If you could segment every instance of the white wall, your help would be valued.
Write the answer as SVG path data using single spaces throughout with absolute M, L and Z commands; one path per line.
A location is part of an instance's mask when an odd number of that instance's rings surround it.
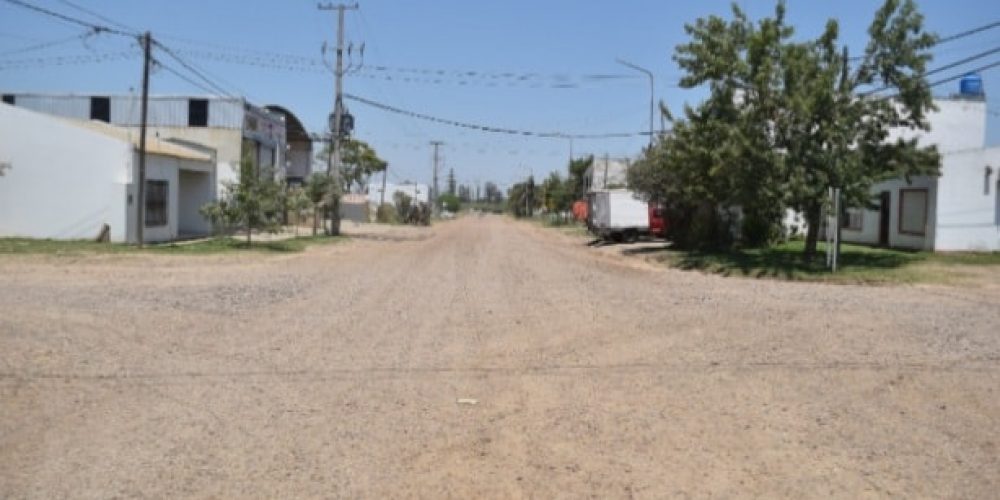
M 394 203 L 394 194 L 399 191 L 416 200 L 425 203 L 429 203 L 429 186 L 422 184 L 398 184 L 386 183 L 385 203 Z M 382 183 L 372 183 L 368 185 L 368 202 L 377 206 L 381 199 Z
M 937 207 L 937 179 L 932 177 L 913 177 L 909 183 L 902 179 L 896 179 L 874 185 L 871 190 L 873 204 L 878 205 L 880 192 L 885 191 L 890 191 L 889 246 L 895 248 L 922 250 L 934 250 L 935 232 L 935 215 Z M 927 209 L 927 221 L 923 236 L 900 233 L 899 229 L 900 189 L 927 189 L 928 202 Z M 877 210 L 869 210 L 865 209 L 863 217 L 862 230 L 841 229 L 841 239 L 846 242 L 875 245 L 879 244 L 880 223 L 881 213 Z
M 938 151 L 943 154 L 980 148 L 984 147 L 986 135 L 986 102 L 981 100 L 953 99 L 944 99 L 938 98 L 933 101 L 938 110 L 928 114 L 928 120 L 931 125 L 930 131 L 896 131 L 890 135 L 890 140 L 894 140 L 899 137 L 919 137 L 921 145 L 937 145 Z
M 112 241 L 126 241 L 126 185 L 130 180 L 131 146 L 124 142 L 46 115 L 6 105 L 0 103 L 0 162 L 10 163 L 12 167 L 0 180 L 0 236 L 19 236 L 37 238 L 76 239 L 96 237 L 104 223 L 110 224 Z
M 935 248 L 942 251 L 1000 251 L 1000 199 L 998 179 L 1000 175 L 1000 147 L 945 155 L 943 160 L 942 175 L 939 181 L 939 209 L 937 213 L 937 232 Z M 991 168 L 992 174 L 987 177 L 986 166 Z
M 178 207 L 178 227 L 179 235 L 191 235 L 208 234 L 212 231 L 211 223 L 200 214 L 200 207 L 215 200 L 215 185 L 209 172 L 186 170 L 179 171 Z

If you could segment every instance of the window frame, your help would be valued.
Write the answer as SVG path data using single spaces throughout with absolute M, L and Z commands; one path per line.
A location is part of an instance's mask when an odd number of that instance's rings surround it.
M 188 100 L 188 126 L 201 128 L 208 127 L 209 119 L 209 99 L 197 99 L 193 98 Z M 196 111 L 196 106 L 204 106 L 204 110 L 203 114 L 198 110 Z M 199 120 L 195 120 L 196 117 L 201 119 Z
M 926 188 L 907 188 L 899 190 L 897 226 L 897 233 L 901 235 L 920 236 L 926 236 L 930 201 L 929 190 Z M 909 192 L 922 192 L 925 196 L 925 201 L 923 219 L 923 227 L 920 232 L 912 231 L 907 231 L 903 229 L 903 206 L 905 194 Z
M 163 227 L 169 225 L 169 181 L 160 179 L 147 179 L 146 181 L 144 201 L 145 205 L 143 212 L 144 226 L 148 228 L 157 227 Z M 151 210 L 151 202 L 153 202 L 152 192 L 155 185 L 157 188 L 162 187 L 162 201 L 157 200 L 157 205 L 162 204 L 162 220 L 157 219 L 152 221 L 150 219 L 150 213 L 159 213 L 159 210 Z M 159 205 L 152 208 L 160 209 Z
M 860 232 L 864 230 L 864 210 L 862 209 L 846 208 L 842 214 L 840 222 L 840 229 L 843 230 L 855 231 Z M 852 213 L 857 216 L 858 223 L 857 227 L 851 226 Z

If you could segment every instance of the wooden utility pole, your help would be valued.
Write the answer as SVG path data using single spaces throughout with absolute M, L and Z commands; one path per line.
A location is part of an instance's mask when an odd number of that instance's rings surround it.
M 336 10 L 338 14 L 337 27 L 337 40 L 335 78 L 335 88 L 333 118 L 331 125 L 330 153 L 328 159 L 327 172 L 339 186 L 341 182 L 340 178 L 341 142 L 343 134 L 342 126 L 343 114 L 343 83 L 344 21 L 345 11 L 359 9 L 358 3 L 352 5 L 327 3 L 317 5 L 318 9 L 323 11 Z M 338 213 L 331 213 L 331 225 L 333 226 L 333 217 L 339 217 Z M 331 231 L 336 228 L 331 227 Z
M 144 63 L 142 84 L 139 149 L 138 158 L 138 170 L 136 186 L 136 234 L 138 246 L 142 248 L 144 244 L 145 206 L 146 148 L 149 78 L 151 62 L 151 34 L 147 31 L 141 38 L 144 54 Z

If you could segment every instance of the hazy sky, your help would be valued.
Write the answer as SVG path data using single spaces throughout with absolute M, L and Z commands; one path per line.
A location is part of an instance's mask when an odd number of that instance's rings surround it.
M 357 47 L 365 43 L 364 68 L 346 78 L 344 91 L 397 107 L 447 119 L 509 129 L 584 134 L 643 131 L 648 128 L 648 79 L 614 61 L 619 56 L 655 72 L 657 97 L 678 113 L 685 102 L 697 102 L 703 94 L 697 90 L 677 89 L 679 71 L 671 58 L 675 46 L 685 41 L 684 24 L 709 14 L 728 15 L 730 2 L 717 0 L 684 1 L 630 0 L 607 2 L 562 0 L 508 1 L 444 0 L 413 1 L 361 0 L 360 10 L 347 14 L 346 39 Z M 228 93 L 246 95 L 255 104 L 281 104 L 296 113 L 311 131 L 323 132 L 332 102 L 333 74 L 312 63 L 320 58 L 322 44 L 335 42 L 335 13 L 318 10 L 313 0 L 140 0 L 25 0 L 55 11 L 104 25 L 114 21 L 135 30 L 145 30 L 209 76 Z M 139 87 L 142 60 L 135 40 L 106 34 L 79 40 L 85 29 L 34 13 L 0 0 L 0 90 L 123 94 Z M 505 185 L 533 170 L 538 176 L 554 169 L 564 170 L 571 148 L 568 140 L 491 134 L 413 119 L 347 101 L 357 123 L 356 135 L 374 145 L 390 163 L 391 179 L 430 181 L 430 140 L 442 140 L 445 171 L 453 167 L 460 182 L 495 181 Z M 829 17 L 841 20 L 842 43 L 858 54 L 865 44 L 865 32 L 879 0 L 789 0 L 789 19 L 801 37 L 815 37 Z M 950 35 L 1000 19 L 1000 2 L 993 0 L 923 0 L 920 4 L 930 30 Z M 1000 28 L 937 47 L 931 68 L 1000 46 Z M 647 138 L 575 140 L 572 145 L 576 154 L 636 155 Z M 996 68 L 983 73 L 990 108 L 988 142 L 1000 145 L 1000 71 Z M 151 77 L 153 94 L 203 94 L 207 93 L 161 68 Z M 750 0 L 741 2 L 755 18 L 772 13 L 775 2 Z M 935 76 L 945 77 L 1000 60 L 1000 53 Z M 177 71 L 186 71 L 162 51 L 156 56 Z M 958 82 L 935 88 L 942 95 L 957 91 Z M 78 6 L 111 20 L 98 19 Z M 597 78 L 593 75 L 613 75 L 626 78 Z

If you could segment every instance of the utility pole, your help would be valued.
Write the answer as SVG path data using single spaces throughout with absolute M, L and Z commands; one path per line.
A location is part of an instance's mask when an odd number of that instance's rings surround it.
M 318 4 L 317 8 L 322 11 L 337 10 L 338 16 L 335 79 L 335 88 L 333 122 L 331 126 L 331 141 L 330 146 L 331 150 L 328 159 L 327 173 L 333 177 L 338 186 L 341 181 L 339 176 L 340 170 L 343 110 L 343 83 L 344 21 L 345 11 L 359 9 L 358 3 L 351 5 L 326 3 L 328 4 Z M 334 212 L 331 216 L 331 226 L 334 218 L 340 215 Z
M 387 173 L 389 166 L 387 162 L 385 169 L 383 171 L 382 187 L 381 192 L 379 209 L 380 207 L 385 204 L 386 183 Z
M 147 122 L 148 106 L 149 78 L 151 62 L 151 35 L 148 30 L 141 38 L 144 54 L 144 60 L 142 84 L 139 149 L 138 160 L 138 170 L 136 186 L 136 234 L 138 247 L 142 248 L 144 244 L 145 206 L 146 151 Z
M 437 201 L 438 193 L 438 174 L 439 152 L 439 147 L 444 144 L 442 141 L 431 141 L 430 143 L 433 147 L 433 181 L 431 195 L 431 205 L 433 209 L 433 213 L 437 215 L 439 210 Z
M 654 119 L 655 97 L 655 92 L 654 77 L 653 73 L 649 70 L 619 58 L 617 58 L 616 62 L 637 71 L 644 73 L 649 78 L 650 88 L 649 122 L 649 144 L 652 148 L 654 136 Z

